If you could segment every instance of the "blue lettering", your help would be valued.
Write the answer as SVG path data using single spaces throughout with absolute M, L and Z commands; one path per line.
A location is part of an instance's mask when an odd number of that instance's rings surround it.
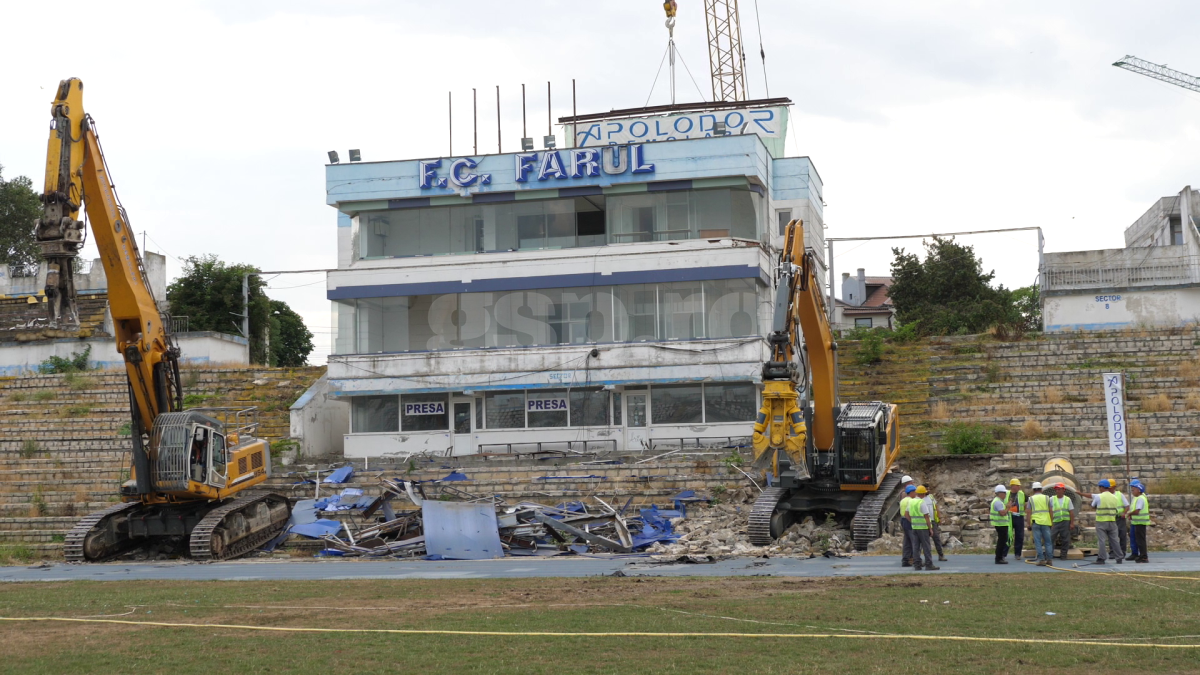
M 588 176 L 599 176 L 599 170 L 598 151 L 595 149 L 584 149 L 582 150 L 571 150 L 570 174 L 574 178 Z
M 608 131 L 607 136 L 610 140 L 614 134 L 620 134 L 624 129 L 624 125 L 620 122 L 614 122 L 605 123 L 610 127 Z M 615 129 L 611 128 L 615 126 Z
M 764 132 L 768 134 L 774 134 L 774 132 L 768 129 L 763 123 L 774 119 L 774 113 L 772 109 L 765 109 L 763 110 L 752 111 L 753 122 L 757 126 Z
M 529 172 L 533 170 L 534 166 L 537 161 L 537 153 L 525 153 L 515 155 L 515 178 L 516 182 L 527 182 Z
M 419 184 L 420 188 L 425 189 L 437 184 L 438 180 L 436 169 L 441 166 L 441 160 L 423 161 L 419 162 L 419 174 L 420 172 Z
M 675 119 L 673 126 L 676 131 L 685 134 L 690 133 L 694 125 L 694 121 L 689 116 L 682 116 Z M 687 122 L 687 129 L 680 129 L 680 123 L 685 121 Z
M 576 132 L 577 144 L 581 147 L 585 147 L 589 138 L 593 138 L 598 142 L 602 141 L 601 137 L 600 126 L 597 124 L 593 124 L 582 132 L 582 138 L 580 138 L 580 132 Z
M 644 146 L 640 144 L 631 146 L 631 158 L 630 162 L 633 168 L 632 173 L 653 173 L 655 169 L 654 164 L 645 163 L 643 152 L 644 152 Z
M 738 111 L 730 111 L 725 118 L 725 122 L 727 130 L 727 134 L 732 134 L 734 129 L 740 129 L 745 123 L 743 114 Z M 731 122 L 731 119 L 736 115 L 737 119 L 736 123 Z
M 610 175 L 618 175 L 624 173 L 628 168 L 629 163 L 626 154 L 629 146 L 619 145 L 612 145 L 607 148 L 609 152 L 601 151 L 602 167 L 604 173 Z
M 565 179 L 567 176 L 563 169 L 561 158 L 557 150 L 550 150 L 543 153 L 537 176 L 537 181 L 544 181 L 552 176 L 557 179 Z
M 469 171 L 477 166 L 477 162 L 468 158 L 463 158 L 453 162 L 450 167 L 450 181 L 454 184 L 460 187 L 468 187 L 472 185 L 479 179 L 479 175 Z M 462 174 L 462 169 L 467 169 L 468 173 Z
M 700 116 L 700 132 L 708 131 L 712 131 L 715 126 L 716 117 L 712 114 L 705 114 Z M 706 117 L 709 121 L 707 128 L 705 125 L 705 121 Z
M 646 136 L 649 132 L 649 126 L 643 121 L 636 121 L 630 125 L 629 130 L 630 135 L 636 138 L 641 138 Z M 638 125 L 641 125 L 642 129 L 641 133 L 639 133 L 635 130 Z
M 661 120 L 655 120 L 655 128 L 656 136 L 660 136 L 660 137 L 669 133 L 669 131 L 665 132 L 661 129 Z

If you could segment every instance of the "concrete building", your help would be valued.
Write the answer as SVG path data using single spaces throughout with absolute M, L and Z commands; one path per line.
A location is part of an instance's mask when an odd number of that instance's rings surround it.
M 1045 254 L 1041 277 L 1044 329 L 1050 332 L 1069 330 L 1100 330 L 1142 326 L 1177 326 L 1200 321 L 1200 195 L 1187 185 L 1177 195 L 1161 198 L 1125 231 L 1126 248 Z
M 797 216 L 806 219 L 808 244 L 820 255 L 824 250 L 820 177 L 808 157 L 782 158 L 788 102 L 784 99 L 727 106 L 628 111 L 560 120 L 575 147 L 513 153 L 328 165 L 327 202 L 338 209 L 338 269 L 327 276 L 336 334 L 326 382 L 328 397 L 352 406 L 343 446 L 347 457 L 402 455 L 417 452 L 464 454 L 548 450 L 634 450 L 748 438 L 757 409 L 772 301 L 770 292 L 782 224 Z M 716 121 L 733 131 L 713 134 Z
M 888 290 L 892 283 L 892 277 L 866 277 L 864 268 L 858 268 L 855 277 L 846 272 L 842 274 L 841 296 L 836 300 L 834 310 L 834 327 L 843 330 L 852 330 L 856 328 L 893 328 L 895 309 L 888 295 Z

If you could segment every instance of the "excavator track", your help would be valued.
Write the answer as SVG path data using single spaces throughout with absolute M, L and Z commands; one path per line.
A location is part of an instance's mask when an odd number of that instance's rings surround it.
M 239 497 L 210 511 L 192 530 L 189 543 L 191 558 L 198 561 L 217 561 L 230 559 L 252 551 L 280 534 L 290 515 L 290 506 L 286 497 L 272 493 Z
M 769 546 L 775 541 L 771 533 L 771 522 L 779 502 L 790 492 L 786 488 L 765 488 L 753 505 L 749 517 L 749 526 L 748 530 L 750 542 L 757 546 Z
M 901 477 L 898 473 L 889 473 L 884 479 L 878 490 L 867 494 L 860 503 L 853 519 L 851 528 L 856 550 L 866 551 L 868 543 L 880 537 L 885 525 L 884 521 L 893 515 L 888 512 L 898 496 L 897 490 Z
M 114 542 L 110 548 L 103 550 L 99 556 L 90 559 L 86 557 L 85 546 L 89 535 L 98 533 L 108 525 L 107 520 L 120 514 L 142 506 L 137 502 L 128 502 L 115 505 L 106 509 L 92 513 L 77 522 L 70 532 L 65 535 L 63 550 L 64 559 L 68 562 L 98 562 L 112 558 L 135 546 L 136 542 L 130 539 Z

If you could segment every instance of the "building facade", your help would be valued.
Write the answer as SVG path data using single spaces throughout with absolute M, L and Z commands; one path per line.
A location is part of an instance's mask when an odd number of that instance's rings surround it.
M 894 328 L 894 319 L 895 309 L 887 293 L 893 281 L 891 277 L 866 277 L 864 268 L 858 268 L 855 276 L 843 272 L 841 283 L 841 296 L 835 301 L 835 312 L 834 327 L 841 330 L 852 330 L 856 328 Z
M 1178 194 L 1159 199 L 1136 221 L 1125 230 L 1126 248 L 1052 253 L 1044 254 L 1041 282 L 1044 327 L 1047 332 L 1074 330 L 1108 330 L 1133 327 L 1172 326 L 1200 323 L 1200 194 L 1186 185 Z
M 338 209 L 338 270 L 329 273 L 327 287 L 337 334 L 328 372 L 328 393 L 352 406 L 344 451 L 350 457 L 435 453 L 464 454 L 550 450 L 646 450 L 671 444 L 714 443 L 749 435 L 759 405 L 760 367 L 768 352 L 763 337 L 771 322 L 771 292 L 781 224 L 800 215 L 808 219 L 810 245 L 822 252 L 821 180 L 809 159 L 774 157 L 780 139 L 748 133 L 646 142 L 625 138 L 614 144 L 478 156 L 328 165 L 327 202 Z

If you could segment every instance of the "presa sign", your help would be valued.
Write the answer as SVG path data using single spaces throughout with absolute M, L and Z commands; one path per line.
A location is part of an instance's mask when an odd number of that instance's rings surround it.
M 435 402 L 411 403 L 405 402 L 404 406 L 404 416 L 427 415 L 443 415 L 446 411 L 444 402 Z
M 567 399 L 564 397 L 555 397 L 553 398 L 529 398 L 527 401 L 527 412 L 540 412 L 563 411 L 567 411 Z

